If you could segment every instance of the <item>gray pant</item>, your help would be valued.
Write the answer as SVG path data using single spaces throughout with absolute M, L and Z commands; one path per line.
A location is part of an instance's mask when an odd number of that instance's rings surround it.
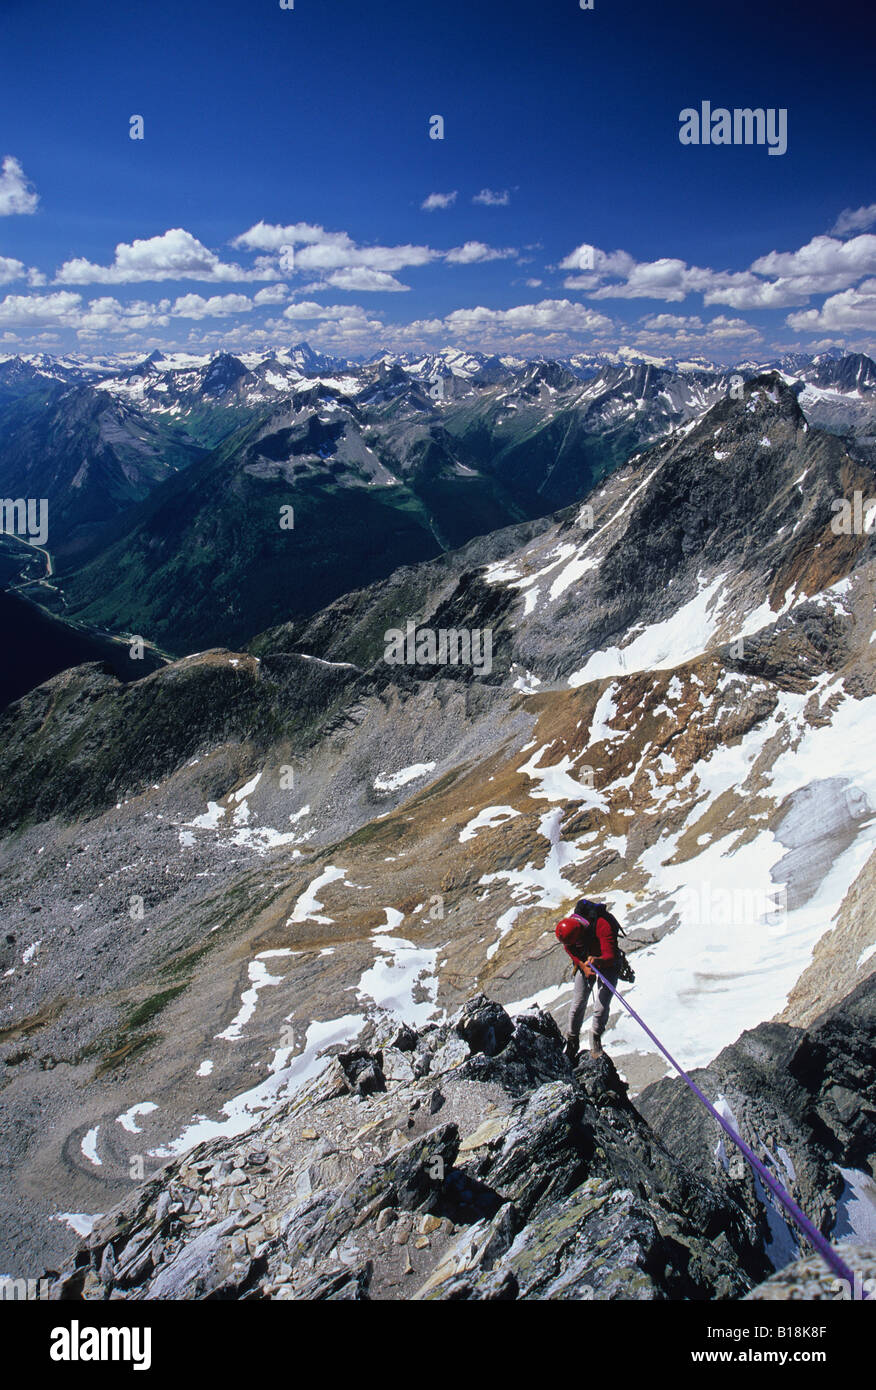
M 575 973 L 573 998 L 569 1018 L 569 1031 L 573 1036 L 578 1037 L 592 990 L 595 982 L 597 984 L 596 1001 L 591 1021 L 591 1030 L 593 1038 L 600 1039 L 607 1023 L 612 995 L 608 987 L 596 975 L 588 976 L 578 969 Z M 617 983 L 617 972 L 605 968 L 602 973 L 615 987 Z

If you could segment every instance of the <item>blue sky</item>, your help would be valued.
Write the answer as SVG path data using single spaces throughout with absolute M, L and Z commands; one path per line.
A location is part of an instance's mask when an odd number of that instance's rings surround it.
M 785 349 L 876 346 L 876 189 L 873 174 L 873 14 L 777 0 L 723 6 L 707 0 L 597 0 L 591 12 L 572 0 L 415 4 L 408 0 L 295 0 L 291 11 L 274 0 L 156 0 L 146 5 L 4 1 L 0 15 L 0 351 L 138 352 L 155 346 L 239 351 L 300 341 L 349 356 L 455 345 L 491 351 L 551 353 L 612 349 L 736 360 Z M 679 113 L 707 101 L 714 107 L 786 110 L 787 151 L 774 157 L 765 145 L 681 145 Z M 444 117 L 444 139 L 428 138 L 433 115 Z M 129 138 L 133 115 L 144 117 L 144 139 Z

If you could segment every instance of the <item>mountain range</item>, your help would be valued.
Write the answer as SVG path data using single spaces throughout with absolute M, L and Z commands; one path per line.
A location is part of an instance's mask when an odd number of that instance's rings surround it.
M 163 356 L 157 352 L 138 362 L 13 357 L 0 362 L 0 493 L 7 497 L 46 497 L 50 516 L 50 574 L 41 571 L 32 550 L 4 537 L 20 590 L 54 615 L 97 632 L 139 634 L 157 651 L 177 657 L 210 645 L 241 645 L 256 632 L 282 621 L 305 621 L 340 595 L 518 522 L 536 520 L 578 500 L 640 450 L 690 423 L 762 367 L 624 360 L 581 354 L 561 362 L 492 357 L 453 349 L 416 359 L 383 354 L 364 365 L 325 358 L 302 345 L 265 355 Z M 826 355 L 787 362 L 778 370 L 813 424 L 845 436 L 867 451 L 874 438 L 876 367 L 867 357 Z
M 452 385 L 441 406 L 397 363 L 368 364 L 370 397 L 319 381 L 245 426 L 242 450 L 223 443 L 155 487 L 128 531 L 135 558 L 178 526 L 164 571 L 173 626 L 188 633 L 185 594 L 204 617 L 201 648 L 126 684 L 99 663 L 62 670 L 0 714 L 4 758 L 0 858 L 4 878 L 3 1153 L 1 1266 L 58 1270 L 67 1296 L 103 1297 L 113 1286 L 163 1297 L 560 1297 L 584 1283 L 602 1297 L 740 1297 L 805 1251 L 781 1212 L 683 1105 L 664 1059 L 628 1016 L 615 1008 L 605 1042 L 613 1065 L 572 1074 L 558 1052 L 569 996 L 552 924 L 579 895 L 608 899 L 627 930 L 636 1007 L 686 1068 L 699 1068 L 753 1146 L 769 1154 L 825 1233 L 862 1244 L 873 1230 L 876 1099 L 867 1042 L 876 933 L 876 785 L 865 755 L 876 717 L 873 533 L 835 527 L 837 499 L 876 494 L 868 440 L 818 427 L 796 376 L 751 372 L 738 392 L 697 381 L 650 438 L 663 367 L 600 367 L 584 381 L 561 364 L 526 364 L 500 385 Z M 592 405 L 622 432 L 571 499 L 537 453 L 522 454 L 518 488 L 559 489 L 560 505 L 387 566 L 359 587 L 277 605 L 265 630 L 232 648 L 216 645 L 194 578 L 198 544 L 220 550 L 191 479 L 223 478 L 226 490 L 283 480 L 270 505 L 295 495 L 295 538 L 330 494 L 322 465 L 337 462 L 336 487 L 359 503 L 380 487 L 390 445 L 353 454 L 382 410 L 380 433 L 409 464 L 438 416 L 460 457 L 466 417 L 502 440 L 506 413 L 537 440 L 574 397 L 581 438 Z M 490 633 L 490 663 L 451 662 L 429 635 Z M 589 1221 L 610 1254 L 600 1274 L 576 1235 Z M 240 567 L 264 612 L 258 544 Z M 423 1155 L 442 1158 L 449 1187 L 423 1186 Z M 387 632 L 411 633 L 410 661 L 387 660 Z M 833 383 L 867 395 L 861 363 Z

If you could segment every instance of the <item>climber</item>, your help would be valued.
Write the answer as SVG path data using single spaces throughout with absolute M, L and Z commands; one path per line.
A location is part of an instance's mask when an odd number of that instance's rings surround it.
M 618 979 L 619 956 L 617 943 L 618 929 L 616 921 L 605 905 L 582 899 L 577 902 L 573 912 L 558 923 L 555 930 L 557 938 L 573 961 L 574 969 L 574 990 L 569 1019 L 569 1030 L 564 1053 L 573 1064 L 578 1058 L 580 1030 L 592 990 L 597 977 L 591 967 L 595 964 L 606 979 L 615 987 Z M 590 1056 L 595 1060 L 603 1056 L 601 1038 L 608 1020 L 612 992 L 600 979 L 596 993 L 597 1000 L 592 1017 Z

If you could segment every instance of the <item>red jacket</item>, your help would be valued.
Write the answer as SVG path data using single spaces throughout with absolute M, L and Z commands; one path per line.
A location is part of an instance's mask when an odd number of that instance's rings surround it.
M 610 923 L 603 917 L 598 918 L 595 925 L 595 942 L 593 929 L 583 920 L 573 915 L 557 924 L 556 933 L 570 958 L 578 965 L 584 965 L 588 956 L 595 956 L 594 963 L 600 969 L 616 965 L 615 935 Z M 559 928 L 572 926 L 570 933 L 564 937 Z M 600 954 L 596 955 L 595 947 L 597 943 Z

